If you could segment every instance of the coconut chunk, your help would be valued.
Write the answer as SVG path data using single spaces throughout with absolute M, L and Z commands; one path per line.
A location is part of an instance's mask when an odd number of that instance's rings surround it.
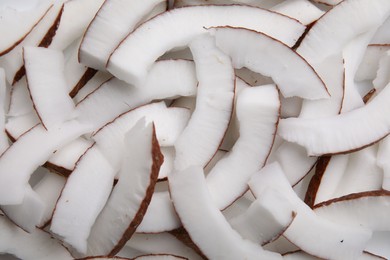
M 9 117 L 7 122 L 6 125 L 6 132 L 9 138 L 13 141 L 17 140 L 21 136 L 33 127 L 40 123 L 39 119 L 35 111 L 33 111 L 29 113 L 24 115 L 13 117 Z
M 12 117 L 16 116 L 20 116 L 28 114 L 32 112 L 35 112 L 28 88 L 26 78 L 24 78 L 19 81 L 13 86 L 12 85 L 10 96 L 10 102 L 7 115 Z
M 285 1 L 270 8 L 270 10 L 283 14 L 296 19 L 302 23 L 302 24 L 307 25 L 315 21 L 321 17 L 325 12 L 323 11 L 307 0 L 294 0 L 290 1 Z

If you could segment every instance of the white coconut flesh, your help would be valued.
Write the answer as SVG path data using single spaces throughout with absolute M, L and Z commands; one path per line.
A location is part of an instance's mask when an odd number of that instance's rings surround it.
M 390 18 L 387 18 L 378 29 L 371 41 L 371 44 L 380 44 L 385 45 L 390 43 L 389 31 L 390 19 Z
M 248 88 L 241 91 L 237 99 L 236 109 L 236 113 L 239 125 L 239 137 L 232 148 L 212 169 L 207 177 L 207 185 L 218 208 L 222 209 L 226 207 L 247 190 L 247 183 L 253 173 L 259 170 L 264 165 L 272 147 L 276 133 L 279 116 L 280 103 L 278 91 L 274 85 L 263 86 Z M 245 164 L 241 163 L 245 160 Z
M 158 100 L 168 98 L 173 98 L 177 96 L 194 96 L 197 91 L 197 81 L 193 62 L 182 60 L 168 60 L 157 62 L 152 68 L 143 86 L 139 88 L 137 88 L 115 78 L 110 79 L 77 104 L 76 109 L 79 115 L 81 121 L 93 124 L 96 130 L 125 112 L 142 105 L 149 103 L 154 100 Z
M 384 56 L 380 59 L 379 63 L 379 67 L 375 79 L 373 80 L 373 84 L 376 90 L 382 90 L 390 81 L 390 75 L 389 71 L 390 67 L 390 51 L 387 51 Z
M 250 188 L 256 198 L 260 198 L 262 193 L 268 188 L 271 187 L 279 191 L 279 196 L 284 196 L 285 200 L 289 201 L 292 205 L 296 215 L 293 221 L 283 233 L 284 237 L 307 253 L 321 258 L 336 259 L 355 259 L 361 255 L 366 244 L 371 237 L 372 233 L 369 229 L 365 229 L 360 227 L 353 227 L 341 225 L 319 217 L 296 195 L 287 180 L 280 166 L 276 163 L 272 163 L 253 176 L 249 183 Z M 306 243 L 309 241 L 316 241 L 319 243 Z M 332 248 L 332 250 L 328 250 L 324 248 Z
M 164 101 L 143 106 L 123 114 L 110 123 L 105 126 L 93 135 L 93 139 L 94 139 L 104 155 L 107 157 L 115 169 L 118 169 L 122 159 L 121 153 L 122 155 L 124 149 L 124 145 L 123 141 L 126 133 L 134 126 L 139 119 L 145 118 L 146 122 L 154 122 L 156 129 L 157 138 L 161 146 L 172 146 L 180 135 L 186 126 L 190 116 L 189 111 L 183 108 L 166 108 Z
M 175 143 L 176 156 L 174 166 L 175 169 L 181 170 L 193 165 L 200 165 L 204 167 L 210 160 L 218 149 L 223 139 L 232 115 L 235 91 L 235 77 L 233 68 L 229 57 L 220 51 L 215 45 L 215 39 L 205 33 L 190 44 L 190 48 L 193 55 L 196 68 L 196 72 L 199 83 L 197 92 L 196 107 L 187 125 Z
M 74 117 L 74 103 L 68 94 L 68 89 L 64 73 L 64 58 L 62 52 L 52 50 L 45 48 L 25 47 L 23 53 L 28 88 L 34 107 L 43 126 L 47 129 L 53 128 Z
M 390 154 L 390 137 L 386 137 L 381 141 L 379 143 L 377 158 L 377 164 L 383 171 L 383 176 L 382 189 L 389 191 L 390 191 L 390 164 L 387 159 L 389 154 Z
M 287 260 L 319 260 L 320 258 L 313 256 L 302 251 L 296 251 L 294 252 L 290 252 L 283 255 L 283 258 Z M 384 258 L 365 251 L 364 251 L 362 255 L 356 259 L 363 260 L 383 260 Z
M 160 254 L 162 255 L 149 255 L 139 256 L 134 259 L 137 260 L 169 260 L 183 260 L 188 258 L 178 256 L 170 255 L 166 255 Z
M 104 83 L 113 77 L 110 73 L 99 71 L 97 71 L 90 80 L 84 84 L 81 89 L 80 88 L 76 95 L 75 93 L 74 99 L 77 104 L 81 102 L 84 99 L 90 94 L 97 89 Z
M 145 126 L 144 120 L 140 120 L 125 136 L 125 147 L 123 163 L 118 175 L 118 182 L 114 188 L 106 204 L 93 225 L 88 241 L 88 248 L 87 255 L 108 255 L 112 256 L 118 253 L 135 231 L 142 220 L 153 193 L 155 184 L 157 180 L 160 167 L 163 161 L 163 157 L 157 140 L 154 126 L 151 122 Z M 111 228 L 115 225 L 115 229 Z
M 95 17 L 89 25 L 88 29 L 85 33 L 79 50 L 79 58 L 80 62 L 90 67 L 100 70 L 105 70 L 106 64 L 110 55 L 115 49 L 118 44 L 131 32 L 142 19 L 146 16 L 158 5 L 167 1 L 161 0 L 133 1 L 113 0 L 105 1 Z
M 7 89 L 6 84 L 5 73 L 3 69 L 0 69 L 0 155 L 9 147 L 9 143 L 8 138 L 6 132 L 6 97 Z
M 107 64 L 107 69 L 115 76 L 127 82 L 137 85 L 144 80 L 152 64 L 162 55 L 174 47 L 186 46 L 197 36 L 205 32 L 207 27 L 220 26 L 227 26 L 242 27 L 266 33 L 290 46 L 294 45 L 304 30 L 304 26 L 296 20 L 287 17 L 267 10 L 245 6 L 234 5 L 232 6 L 197 6 L 174 9 L 158 16 L 141 25 L 122 42 L 112 54 Z M 159 41 L 159 45 L 151 44 Z M 240 12 L 239 16 L 233 15 Z
M 0 158 L 0 183 L 1 188 L 0 197 L 0 205 L 10 205 L 22 203 L 24 197 L 26 186 L 31 175 L 38 166 L 43 165 L 50 157 L 54 151 L 60 148 L 72 140 L 89 131 L 88 127 L 75 121 L 69 121 L 56 128 L 49 131 L 45 130 L 42 125 L 37 125 L 23 135 L 8 149 L 4 152 Z M 24 158 L 24 162 L 22 165 L 19 158 Z
M 7 114 L 11 117 L 25 115 L 29 113 L 34 112 L 33 104 L 30 95 L 29 91 L 28 91 L 26 78 L 23 78 L 14 85 L 11 90 L 10 97 L 8 112 Z
M 59 198 L 54 211 L 51 223 L 50 230 L 78 252 L 82 254 L 87 253 L 87 241 L 92 227 L 96 219 L 106 203 L 112 189 L 114 178 L 117 173 L 99 150 L 97 145 L 94 145 L 81 157 L 75 169 L 68 178 Z
M 28 233 L 11 223 L 6 217 L 0 215 L 0 230 L 2 235 L 0 237 L 0 251 L 2 252 L 11 254 L 21 259 L 41 259 L 46 260 L 54 259 L 69 260 L 73 258 L 64 246 L 57 240 L 52 238 L 49 233 L 39 229 L 34 229 L 34 232 Z M 38 247 L 41 250 L 37 250 Z
M 180 217 L 184 227 L 188 232 L 191 238 L 208 258 L 213 259 L 223 258 L 224 259 L 257 259 L 261 258 L 268 259 L 282 259 L 279 254 L 266 251 L 256 243 L 245 240 L 235 231 L 232 228 L 217 207 L 213 204 L 201 167 L 191 167 L 182 171 L 174 172 L 168 177 L 169 181 L 170 192 L 176 211 Z M 199 224 L 203 218 L 208 218 L 207 223 Z M 224 248 L 223 252 L 218 248 Z M 208 239 L 203 238 L 208 237 Z
M 386 51 L 390 50 L 390 45 L 377 45 L 371 44 L 369 45 L 368 45 L 362 60 L 356 73 L 355 77 L 356 81 L 372 80 L 376 78 L 377 72 L 379 68 L 379 64 L 380 60 L 384 55 Z
M 13 117 L 8 117 L 8 120 L 5 127 L 6 128 L 6 132 L 10 139 L 12 140 L 16 140 L 22 135 L 30 129 L 40 123 L 39 119 L 35 111 L 31 111 L 30 113 L 24 115 Z
M 284 1 L 282 0 L 264 0 L 262 1 L 250 0 L 201 0 L 175 0 L 174 3 L 174 7 L 192 6 L 195 5 L 225 5 L 240 4 L 269 9 L 276 5 Z
M 162 147 L 160 148 L 162 155 L 163 153 L 164 161 L 162 165 L 161 164 L 160 170 L 158 175 L 158 179 L 161 180 L 166 179 L 169 173 L 173 171 L 174 168 L 173 168 L 175 156 L 175 150 L 173 146 L 165 146 L 167 147 Z

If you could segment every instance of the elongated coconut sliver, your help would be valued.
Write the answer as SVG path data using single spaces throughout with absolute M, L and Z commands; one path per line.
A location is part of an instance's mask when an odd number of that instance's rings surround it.
M 87 255 L 106 255 L 113 256 L 117 254 L 130 238 L 140 224 L 150 202 L 158 176 L 159 169 L 164 160 L 157 140 L 154 125 L 150 123 L 145 126 L 144 120 L 140 120 L 126 135 L 124 142 L 126 147 L 125 150 L 124 160 L 118 176 L 118 182 L 115 186 L 105 206 L 92 227 L 90 236 L 88 238 L 88 248 Z
M 260 258 L 269 259 L 281 259 L 280 255 L 262 249 L 259 245 L 243 239 L 236 231 L 234 231 L 217 207 L 213 203 L 210 194 L 207 189 L 207 185 L 204 177 L 202 168 L 194 166 L 182 171 L 172 173 L 168 178 L 169 179 L 170 193 L 177 212 L 185 229 L 187 230 L 191 238 L 205 255 L 211 259 L 256 259 Z M 202 221 L 202 219 L 207 219 L 207 221 Z M 224 247 L 224 251 L 219 249 Z
M 52 238 L 49 233 L 46 232 L 39 229 L 34 229 L 34 231 L 30 233 L 24 231 L 10 222 L 6 217 L 0 215 L 0 251 L 3 253 L 9 253 L 21 259 L 34 259 L 51 260 L 49 259 L 69 260 L 74 259 L 64 246 L 57 240 Z
M 281 42 L 262 33 L 251 31 L 247 29 L 239 28 L 220 27 L 209 30 L 216 38 L 216 43 L 217 47 L 230 56 L 234 67 L 239 69 L 245 67 L 255 72 L 271 77 L 278 86 L 283 96 L 288 97 L 297 96 L 308 99 L 318 99 L 330 97 L 326 87 L 321 79 L 310 65 L 305 60 L 289 47 Z
M 279 94 L 275 85 L 263 86 L 248 88 L 241 91 L 237 99 L 236 109 L 236 113 L 239 125 L 239 137 L 232 148 L 213 168 L 207 176 L 207 185 L 218 208 L 222 209 L 226 207 L 245 192 L 248 188 L 247 184 L 252 174 L 261 169 L 267 159 L 273 144 L 279 118 L 280 105 Z
M 305 147 L 309 155 L 339 154 L 349 152 L 363 148 L 385 137 L 390 131 L 390 119 L 386 116 L 390 109 L 390 104 L 387 102 L 390 97 L 390 85 L 380 92 L 372 101 L 363 107 L 352 111 L 335 116 L 319 119 L 310 119 L 296 118 L 282 119 L 279 125 L 278 134 L 286 140 L 290 142 L 295 142 Z
M 159 100 L 167 98 L 173 98 L 177 96 L 194 96 L 197 91 L 197 81 L 193 62 L 182 60 L 168 60 L 164 61 L 159 61 L 154 64 L 149 73 L 144 85 L 139 89 L 115 78 L 110 79 L 77 104 L 76 110 L 78 111 L 80 120 L 86 122 L 93 124 L 97 130 L 105 124 L 113 120 L 121 114 L 129 110 L 148 103 L 154 100 Z
M 148 13 L 152 11 L 155 6 L 167 1 L 163 0 L 131 1 L 114 0 L 110 0 L 104 2 L 104 3 L 90 24 L 83 38 L 79 51 L 79 58 L 80 62 L 90 67 L 100 70 L 105 70 L 106 64 L 110 55 L 115 49 L 122 39 L 124 39 Z
M 84 255 L 87 251 L 87 241 L 92 227 L 96 219 L 106 203 L 112 189 L 114 179 L 116 172 L 98 149 L 97 145 L 93 145 L 80 159 L 75 169 L 68 178 L 64 188 L 58 201 L 52 218 L 50 230 L 61 238 L 65 243 L 70 245 L 80 253 Z
M 216 48 L 214 40 L 211 36 L 206 34 L 191 42 L 190 47 L 192 53 L 194 57 L 199 83 L 195 110 L 192 114 L 187 126 L 174 144 L 176 153 L 174 168 L 181 170 L 193 165 L 199 165 L 204 167 L 213 156 L 218 149 L 222 141 L 231 118 L 234 100 L 235 77 L 233 68 L 229 57 Z
M 31 175 L 38 166 L 42 165 L 49 159 L 53 152 L 74 139 L 89 131 L 89 127 L 76 121 L 69 121 L 56 128 L 46 131 L 42 125 L 37 125 L 23 135 L 8 149 L 4 152 L 0 158 L 0 205 L 7 205 L 18 204 L 23 201 L 26 186 Z M 19 162 L 23 159 L 23 163 Z
M 5 128 L 6 120 L 6 111 L 6 84 L 5 73 L 4 69 L 0 68 L 0 155 L 9 147 L 9 143 Z
M 53 128 L 74 116 L 73 114 L 75 105 L 69 95 L 64 72 L 64 58 L 62 52 L 51 50 L 46 48 L 26 47 L 24 49 L 24 62 L 26 70 L 27 84 L 34 106 L 43 126 L 47 129 Z
M 144 81 L 148 71 L 153 63 L 162 55 L 174 47 L 179 47 L 188 45 L 190 41 L 202 33 L 206 32 L 206 28 L 214 26 L 229 26 L 242 27 L 266 33 L 290 46 L 294 45 L 304 30 L 304 26 L 295 20 L 273 12 L 258 8 L 235 5 L 230 6 L 197 6 L 174 9 L 164 13 L 146 22 L 140 26 L 123 41 L 113 53 L 107 64 L 107 69 L 115 76 L 127 82 L 137 85 Z M 156 42 L 160 43 L 158 45 L 154 44 Z

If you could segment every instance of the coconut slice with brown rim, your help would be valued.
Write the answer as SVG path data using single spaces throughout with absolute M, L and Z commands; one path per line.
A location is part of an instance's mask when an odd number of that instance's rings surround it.
M 325 12 L 314 5 L 314 4 L 307 0 L 294 0 L 290 1 L 285 1 L 277 5 L 273 6 L 270 10 L 277 12 L 296 19 L 302 23 L 302 24 L 307 25 L 314 22 L 322 16 Z
M 130 238 L 142 220 L 152 196 L 157 179 L 160 167 L 164 160 L 157 140 L 154 125 L 150 123 L 145 126 L 144 120 L 140 120 L 126 135 L 124 141 L 126 146 L 123 163 L 118 175 L 118 182 L 115 186 L 105 206 L 94 223 L 88 238 L 88 248 L 87 255 L 104 255 L 113 256 L 117 254 Z
M 99 71 L 97 71 L 87 82 L 77 86 L 75 87 L 80 87 L 82 88 L 77 88 L 77 94 L 73 97 L 76 104 L 80 103 L 82 100 L 86 98 L 86 96 L 90 94 L 97 89 L 104 83 L 109 80 L 113 76 L 110 74 L 105 72 Z M 84 75 L 84 76 L 88 74 L 88 70 Z M 72 93 L 75 94 L 73 93 L 75 92 L 71 92 L 70 94 L 72 97 Z M 84 79 L 80 79 L 81 82 Z M 75 90 L 76 88 L 72 89 Z
M 115 76 L 125 81 L 139 86 L 145 79 L 148 71 L 154 62 L 162 55 L 166 52 L 175 47 L 182 47 L 187 45 L 197 36 L 205 32 L 207 27 L 218 26 L 229 26 L 242 27 L 266 33 L 290 46 L 294 45 L 304 30 L 304 26 L 297 21 L 288 17 L 269 11 L 263 9 L 245 6 L 233 5 L 231 6 L 197 6 L 174 9 L 157 16 L 141 25 L 124 40 L 122 42 L 112 54 L 107 64 L 107 69 Z M 152 44 L 159 41 L 158 45 Z M 232 15 L 237 13 L 241 15 Z
M 36 112 L 34 110 L 32 101 L 28 90 L 26 78 L 23 78 L 12 86 L 10 94 L 10 99 L 9 104 L 8 111 L 7 115 L 11 117 L 19 116 L 28 114 L 32 112 Z

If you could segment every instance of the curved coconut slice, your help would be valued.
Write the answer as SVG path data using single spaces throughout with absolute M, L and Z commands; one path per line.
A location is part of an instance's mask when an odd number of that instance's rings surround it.
M 314 22 L 320 18 L 325 12 L 323 11 L 307 0 L 294 0 L 292 1 L 285 1 L 277 5 L 273 6 L 270 10 L 277 12 L 296 19 L 302 23 L 302 24 L 307 25 Z
M 235 78 L 234 71 L 230 59 L 215 46 L 214 39 L 210 36 L 206 34 L 191 42 L 190 47 L 192 53 L 195 61 L 197 77 L 199 81 L 198 91 L 196 101 L 196 107 L 186 127 L 174 144 L 176 153 L 174 168 L 180 170 L 192 165 L 199 165 L 204 167 L 213 156 L 218 149 L 223 139 L 232 114 L 234 98 Z
M 35 111 L 33 111 L 25 115 L 14 117 L 9 117 L 8 120 L 6 124 L 6 132 L 11 141 L 15 141 L 16 140 L 26 132 L 33 127 L 40 123 L 39 119 Z
M 8 253 L 22 259 L 37 259 L 48 260 L 52 259 L 67 260 L 73 259 L 69 252 L 58 241 L 54 239 L 47 233 L 39 229 L 35 229 L 32 233 L 27 233 L 21 229 L 9 222 L 4 216 L 0 216 L 0 251 L 4 253 Z
M 76 103 L 80 103 L 82 100 L 86 98 L 86 96 L 90 94 L 97 89 L 104 83 L 113 77 L 112 76 L 112 75 L 108 73 L 100 71 L 97 71 L 88 81 L 88 82 L 80 84 L 77 85 L 77 92 L 74 97 L 74 99 Z M 88 71 L 92 71 L 89 68 L 83 76 L 86 76 L 85 79 L 88 79 L 90 76 Z M 75 92 L 72 91 L 70 94 L 72 96 Z M 79 83 L 83 81 L 83 77 L 82 79 L 80 79 Z M 72 89 L 76 91 L 76 88 Z
M 11 7 L 7 7 L 0 11 L 1 16 L 0 35 L 6 35 L 0 44 L 0 56 L 8 53 L 24 39 L 33 29 L 41 20 L 52 6 L 49 0 L 45 2 L 40 2 L 40 4 L 36 6 L 23 11 L 15 9 Z
M 42 125 L 37 125 L 23 135 L 8 149 L 4 152 L 0 158 L 0 204 L 5 205 L 20 204 L 23 200 L 26 186 L 31 175 L 37 167 L 44 164 L 50 157 L 54 151 L 60 148 L 72 140 L 89 131 L 89 128 L 75 121 L 69 121 L 57 128 L 54 128 L 49 131 L 45 130 Z M 19 162 L 21 157 L 24 163 Z
M 154 125 L 150 124 L 144 126 L 144 120 L 141 120 L 127 133 L 124 140 L 126 148 L 124 152 L 124 160 L 118 176 L 118 182 L 115 186 L 106 204 L 93 225 L 88 241 L 88 248 L 87 255 L 106 255 L 111 256 L 116 255 L 130 238 L 140 223 L 146 211 L 151 199 L 158 176 L 159 171 L 164 159 L 160 151 L 159 145 L 156 136 Z
M 368 0 L 347 0 L 334 7 L 319 19 L 304 38 L 296 52 L 302 55 L 310 64 L 318 64 L 327 58 L 337 53 L 350 41 L 358 35 L 378 28 L 386 19 L 390 14 L 390 2 L 386 0 L 378 0 L 374 1 Z M 328 28 L 334 28 L 331 30 Z
M 390 97 L 390 87 L 383 90 L 369 103 L 363 107 L 340 115 L 320 119 L 308 119 L 296 118 L 282 119 L 279 125 L 278 134 L 288 141 L 297 143 L 305 147 L 309 155 L 337 154 L 342 153 L 349 152 L 363 148 L 383 138 L 389 133 L 390 125 L 390 121 L 383 115 L 387 114 L 386 111 L 390 111 L 390 106 L 387 101 Z M 376 111 L 382 111 L 378 114 Z
M 133 1 L 110 0 L 104 2 L 104 3 L 90 24 L 83 38 L 79 51 L 79 58 L 80 62 L 90 67 L 100 70 L 105 70 L 106 64 L 109 58 L 110 54 L 114 51 L 116 47 L 140 22 L 146 16 L 158 5 L 167 1 L 161 0 Z
M 253 176 L 249 183 L 250 188 L 254 195 L 259 198 L 264 190 L 270 187 L 275 188 L 284 199 L 292 204 L 296 215 L 293 221 L 284 232 L 283 236 L 309 254 L 322 258 L 335 259 L 356 259 L 362 252 L 367 242 L 371 236 L 371 231 L 358 227 L 350 227 L 336 224 L 330 221 L 318 217 L 295 193 L 284 175 L 283 171 L 276 162 L 266 166 L 259 172 Z
M 106 82 L 96 90 L 87 96 L 85 99 L 78 103 L 76 109 L 79 114 L 80 121 L 91 123 L 98 129 L 108 122 L 114 119 L 122 113 L 155 100 L 169 98 L 173 98 L 177 96 L 192 96 L 196 94 L 197 81 L 193 62 L 181 60 L 158 61 L 152 68 L 142 88 L 136 88 L 114 78 Z
M 70 245 L 80 253 L 85 254 L 87 251 L 87 239 L 90 233 L 92 227 L 96 219 L 103 208 L 110 194 L 116 172 L 105 158 L 96 145 L 94 145 L 81 157 L 75 169 L 69 177 L 58 201 L 52 218 L 50 230 L 61 238 L 61 240 Z
M 7 115 L 12 117 L 15 116 L 20 116 L 25 115 L 32 112 L 35 112 L 28 88 L 27 86 L 27 82 L 25 78 L 24 78 L 19 81 L 11 88 L 10 99 L 9 107 Z
M 188 232 L 191 238 L 205 255 L 209 258 L 214 259 L 220 258 L 227 259 L 240 259 L 244 258 L 251 259 L 256 259 L 260 258 L 269 259 L 281 259 L 280 255 L 263 250 L 260 246 L 247 240 L 242 239 L 238 233 L 233 230 L 217 207 L 213 205 L 211 197 L 208 191 L 202 168 L 194 166 L 180 172 L 173 172 L 169 177 L 170 193 L 176 210 L 182 222 L 184 227 Z
M 154 121 L 157 137 L 161 146 L 172 146 L 184 129 L 189 119 L 190 115 L 188 109 L 178 108 L 166 108 L 164 101 L 143 106 L 123 114 L 102 128 L 93 135 L 93 138 L 101 149 L 103 154 L 107 157 L 116 170 L 118 169 L 121 163 L 124 146 L 123 142 L 125 134 L 135 125 L 137 121 L 144 117 L 147 123 Z
M 374 231 L 385 231 L 389 230 L 388 216 L 390 211 L 390 192 L 381 190 L 377 191 L 370 191 L 351 194 L 324 202 L 319 204 L 314 207 L 314 211 L 321 217 L 342 225 L 356 227 L 363 227 L 372 229 Z
M 174 47 L 184 46 L 189 44 L 195 37 L 205 32 L 207 27 L 218 26 L 229 26 L 242 27 L 266 33 L 290 46 L 294 45 L 297 40 L 304 30 L 304 26 L 295 20 L 279 14 L 262 9 L 245 6 L 232 5 L 234 6 L 197 6 L 174 9 L 158 16 L 146 22 L 140 26 L 124 40 L 112 54 L 107 65 L 107 69 L 117 77 L 130 83 L 134 83 L 137 87 L 146 78 L 147 72 L 156 59 Z M 154 42 L 160 42 L 156 46 Z M 241 15 L 231 15 L 237 13 Z
M 279 41 L 264 34 L 241 28 L 235 28 L 222 27 L 210 29 L 211 33 L 216 37 L 216 43 L 217 47 L 230 56 L 234 67 L 239 68 L 246 67 L 255 72 L 271 77 L 278 86 L 283 96 L 288 97 L 297 96 L 309 99 L 319 99 L 329 97 L 326 87 L 313 69 L 305 60 L 286 45 Z
M 27 84 L 34 107 L 43 126 L 47 129 L 51 129 L 61 124 L 65 121 L 74 117 L 74 104 L 68 93 L 68 89 L 64 73 L 64 58 L 62 52 L 51 50 L 45 48 L 25 47 L 23 56 L 25 65 L 26 72 Z
M 239 136 L 231 151 L 224 156 L 214 167 L 207 176 L 207 184 L 214 201 L 218 208 L 222 209 L 226 207 L 245 192 L 248 188 L 247 183 L 253 173 L 261 169 L 264 165 L 267 159 L 273 144 L 279 118 L 280 105 L 279 94 L 275 85 L 268 85 L 266 86 L 254 87 L 245 89 L 241 91 L 237 99 L 236 113 L 239 124 Z
M 284 197 L 279 195 L 277 191 L 270 189 L 265 191 L 264 191 L 260 197 L 252 203 L 250 207 L 240 215 L 234 218 L 229 221 L 233 228 L 239 232 L 244 239 L 248 239 L 256 243 L 263 245 L 274 240 L 282 234 L 286 228 L 290 225 L 294 218 L 296 213 L 294 212 L 293 207 L 289 202 L 284 200 Z
M 0 68 L 0 155 L 9 147 L 9 143 L 5 128 L 6 120 L 6 111 L 5 113 L 6 107 L 6 100 L 7 94 L 6 96 L 7 89 L 4 69 Z
M 389 82 L 390 84 L 390 72 L 389 74 L 390 66 L 390 51 L 387 51 L 384 56 L 380 59 L 379 63 L 379 67 L 378 69 L 376 78 L 373 80 L 373 84 L 376 90 L 382 90 Z
M 375 79 L 377 71 L 378 71 L 380 59 L 384 56 L 387 51 L 390 50 L 390 44 L 388 45 L 376 45 L 370 44 L 367 48 L 362 60 L 356 73 L 355 78 L 358 81 L 368 80 L 372 80 Z

